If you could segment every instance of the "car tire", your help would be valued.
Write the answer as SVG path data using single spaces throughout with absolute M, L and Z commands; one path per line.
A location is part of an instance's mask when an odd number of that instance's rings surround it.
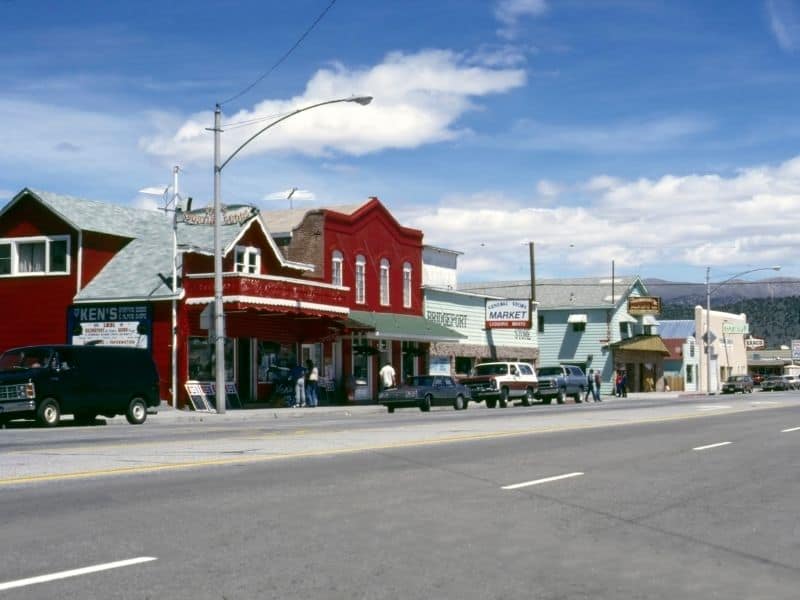
M 458 394 L 456 397 L 453 405 L 455 410 L 466 410 L 467 404 L 462 394 Z
M 531 406 L 534 401 L 534 392 L 532 387 L 528 387 L 523 398 L 523 406 Z
M 427 394 L 423 399 L 420 404 L 420 410 L 423 412 L 429 412 L 431 408 L 432 398 L 430 394 Z
M 144 399 L 140 397 L 134 397 L 129 403 L 126 413 L 127 422 L 133 425 L 139 425 L 145 422 L 147 415 L 147 408 Z
M 393 406 L 388 406 L 387 409 L 388 413 L 390 413 L 390 414 L 395 412 L 395 407 Z
M 501 388 L 499 401 L 499 405 L 501 408 L 505 408 L 508 406 L 509 398 L 509 391 L 507 387 Z
M 497 400 L 493 398 L 492 399 L 488 399 L 486 400 L 486 404 L 487 408 L 494 409 L 496 406 Z
M 45 398 L 40 404 L 36 412 L 36 417 L 39 424 L 44 427 L 54 427 L 59 424 L 61 415 L 58 402 L 53 398 Z
M 563 389 L 559 389 L 557 393 L 556 398 L 558 404 L 564 404 L 566 400 L 566 391 Z

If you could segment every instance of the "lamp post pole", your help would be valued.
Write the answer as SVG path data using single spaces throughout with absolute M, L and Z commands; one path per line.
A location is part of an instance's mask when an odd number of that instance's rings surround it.
M 711 295 L 724 285 L 735 279 L 744 275 L 759 271 L 770 270 L 780 271 L 781 266 L 762 267 L 744 271 L 732 276 L 720 283 L 712 290 L 710 286 L 710 265 L 706 271 L 706 335 L 705 344 L 706 366 L 706 394 L 711 396 L 711 334 L 710 323 L 711 301 Z
M 295 110 L 270 123 L 254 134 L 243 143 L 225 160 L 221 161 L 221 108 L 219 104 L 215 106 L 213 134 L 214 132 L 214 169 L 213 196 L 214 218 L 214 316 L 216 408 L 218 413 L 226 413 L 225 365 L 225 336 L 223 298 L 222 241 L 221 171 L 241 150 L 257 137 L 272 127 L 285 120 L 302 112 L 325 105 L 344 102 L 353 102 L 363 106 L 368 105 L 372 100 L 372 96 L 358 96 L 325 101 Z

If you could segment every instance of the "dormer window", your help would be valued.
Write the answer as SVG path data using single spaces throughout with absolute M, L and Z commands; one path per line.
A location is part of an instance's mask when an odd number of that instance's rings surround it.
M 332 253 L 331 264 L 331 283 L 335 286 L 343 286 L 343 254 L 339 251 L 335 251 Z
M 235 271 L 239 273 L 254 274 L 260 273 L 260 262 L 261 254 L 260 249 L 254 247 L 238 246 L 235 249 Z
M 382 306 L 389 306 L 390 302 L 389 284 L 390 280 L 389 275 L 389 260 L 384 258 L 380 262 L 380 302 Z
M 69 274 L 69 236 L 36 236 L 38 237 L 0 239 L 0 276 L 21 276 L 55 274 Z
M 364 255 L 358 255 L 356 258 L 355 273 L 355 286 L 356 298 L 355 300 L 357 304 L 366 304 L 365 289 L 365 277 L 366 261 Z

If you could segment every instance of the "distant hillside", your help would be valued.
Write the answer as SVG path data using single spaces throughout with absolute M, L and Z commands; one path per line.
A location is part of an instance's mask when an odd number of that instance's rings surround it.
M 765 339 L 768 348 L 776 348 L 782 345 L 789 345 L 792 339 L 800 339 L 800 280 L 789 278 L 774 278 L 755 282 L 733 282 L 726 284 L 713 293 L 711 305 L 712 309 L 736 314 L 746 313 L 753 336 Z M 644 280 L 650 294 L 662 297 L 662 319 L 693 319 L 695 305 L 706 306 L 706 284 L 680 283 L 659 280 Z M 713 281 L 711 285 L 712 291 L 715 286 Z

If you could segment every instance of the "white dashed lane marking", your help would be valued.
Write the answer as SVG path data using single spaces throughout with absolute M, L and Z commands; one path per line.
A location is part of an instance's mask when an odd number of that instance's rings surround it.
M 500 489 L 507 490 L 512 490 L 541 484 L 560 480 L 584 475 L 583 471 L 570 473 L 541 479 L 504 486 Z
M 733 442 L 727 441 L 723 442 L 722 442 L 706 445 L 693 448 L 692 450 L 696 451 L 700 451 L 724 446 L 731 444 Z
M 157 560 L 155 557 L 137 557 L 137 558 L 95 565 L 82 568 L 54 573 L 23 579 L 0 583 L 0 591 L 33 585 L 83 575 L 94 573 L 101 571 L 125 567 Z

